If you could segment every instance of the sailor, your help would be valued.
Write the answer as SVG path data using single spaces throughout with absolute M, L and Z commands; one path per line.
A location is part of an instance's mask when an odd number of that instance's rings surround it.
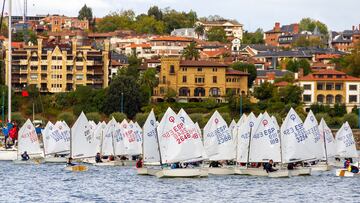
M 139 157 L 138 161 L 136 163 L 136 168 L 142 168 L 143 166 L 143 161 L 142 157 Z
M 276 169 L 274 169 L 273 166 L 274 163 L 272 159 L 270 159 L 269 162 L 264 165 L 264 169 L 265 169 L 267 173 L 274 172 L 278 170 Z
M 218 161 L 212 161 L 209 166 L 209 167 L 216 168 L 221 167 L 222 166 L 220 162 Z
M 72 159 L 73 158 L 69 157 L 67 162 L 67 166 L 73 166 L 77 164 L 72 163 Z
M 95 157 L 95 162 L 97 163 L 101 163 L 104 161 L 102 161 L 100 153 L 97 153 Z
M 26 151 L 25 150 L 23 154 L 21 154 L 22 160 L 22 161 L 26 161 L 30 159 L 30 158 Z
M 344 164 L 344 167 L 350 172 L 355 173 L 359 173 L 359 168 L 355 166 L 351 165 L 351 161 L 348 159 L 347 159 Z

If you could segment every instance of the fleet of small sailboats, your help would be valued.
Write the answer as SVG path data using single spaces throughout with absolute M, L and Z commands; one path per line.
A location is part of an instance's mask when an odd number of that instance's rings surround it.
M 358 158 L 358 154 L 352 131 L 348 123 L 344 123 L 334 137 L 324 118 L 318 123 L 312 111 L 309 112 L 304 123 L 295 111 L 290 109 L 280 128 L 276 118 L 265 112 L 256 117 L 252 112 L 248 115 L 242 115 L 238 122 L 232 120 L 229 127 L 219 112 L 215 111 L 210 118 L 202 131 L 197 123 L 194 123 L 187 113 L 182 109 L 176 113 L 169 107 L 159 123 L 153 111 L 151 111 L 142 129 L 137 122 L 124 120 L 118 123 L 113 117 L 108 123 L 102 122 L 96 123 L 87 119 L 82 112 L 70 130 L 64 121 L 58 121 L 54 124 L 49 121 L 42 132 L 43 138 L 43 148 L 41 148 L 39 139 L 32 122 L 28 119 L 19 131 L 18 142 L 14 163 L 35 164 L 43 162 L 50 163 L 65 163 L 70 157 L 81 164 L 65 166 L 65 170 L 74 171 L 88 171 L 88 163 L 97 166 L 134 166 L 135 162 L 132 157 L 142 157 L 143 165 L 136 170 L 139 175 L 152 175 L 160 178 L 191 177 L 205 177 L 209 175 L 230 175 L 234 174 L 243 175 L 277 177 L 286 177 L 302 175 L 310 175 L 314 171 L 329 171 L 335 163 L 335 158 Z M 336 170 L 336 176 L 351 176 L 358 175 L 345 168 Z M 109 157 L 95 164 L 95 157 L 99 152 L 102 157 Z M 32 158 L 28 161 L 22 161 L 21 155 L 25 152 Z M 274 170 L 270 172 L 264 169 L 268 163 L 273 163 Z M 5 157 L 0 150 L 0 158 Z M 221 163 L 214 167 L 213 162 Z

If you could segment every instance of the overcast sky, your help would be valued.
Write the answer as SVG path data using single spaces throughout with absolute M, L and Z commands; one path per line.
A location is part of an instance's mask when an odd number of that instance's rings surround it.
M 340 1 L 330 0 L 238 0 L 28 0 L 28 15 L 43 14 L 62 14 L 70 16 L 77 16 L 79 10 L 85 3 L 93 9 L 93 12 L 96 17 L 101 17 L 112 11 L 118 11 L 124 9 L 133 9 L 137 14 L 146 12 L 149 6 L 156 5 L 161 8 L 170 7 L 177 10 L 186 11 L 193 10 L 197 12 L 198 16 L 207 16 L 216 14 L 228 18 L 235 19 L 244 25 L 246 30 L 254 30 L 259 27 L 267 30 L 272 28 L 276 20 L 284 24 L 297 22 L 304 17 L 310 17 L 326 23 L 331 30 L 338 30 L 351 29 L 352 25 L 356 25 L 360 24 L 360 13 L 359 8 L 360 4 L 360 0 L 342 0 Z M 23 0 L 13 0 L 13 13 L 20 14 L 23 9 Z

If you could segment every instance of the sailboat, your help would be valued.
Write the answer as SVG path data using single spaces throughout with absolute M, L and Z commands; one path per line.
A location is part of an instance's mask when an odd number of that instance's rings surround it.
M 236 143 L 225 121 L 219 113 L 216 110 L 207 123 L 204 128 L 204 144 L 206 153 L 209 157 L 209 161 L 226 161 L 224 160 L 230 161 L 236 158 L 236 154 L 235 150 L 236 146 Z M 225 166 L 217 168 L 209 167 L 209 174 L 218 175 L 227 175 L 234 174 L 234 166 Z
M 163 164 L 172 164 L 189 160 L 195 160 L 201 157 L 202 153 L 201 149 L 196 148 L 196 138 L 191 137 L 189 132 L 185 125 L 177 115 L 171 108 L 168 108 L 157 128 L 160 152 L 160 157 Z M 154 174 L 159 178 L 175 178 L 177 177 L 182 178 L 201 177 L 201 168 L 163 168 Z
M 281 146 L 280 135 L 277 130 L 274 123 L 266 111 L 264 114 L 262 114 L 258 121 L 251 131 L 249 143 L 250 144 L 248 154 L 248 163 L 268 163 L 271 159 L 275 163 L 282 163 L 281 152 Z M 249 175 L 256 176 L 281 177 L 289 177 L 289 171 L 285 169 L 280 168 L 279 170 L 273 172 L 267 173 L 262 166 L 258 167 L 248 167 L 245 169 L 241 169 L 242 173 Z
M 43 138 L 43 142 L 44 146 L 43 147 L 45 159 L 45 162 L 50 163 L 65 163 L 67 158 L 63 157 L 58 156 L 61 154 L 65 155 L 70 153 L 70 130 L 66 128 L 67 127 L 63 124 L 64 123 L 59 121 L 54 124 L 56 125 L 53 124 L 49 121 L 46 126 L 44 130 L 42 132 Z M 54 156 L 56 155 L 57 157 Z
M 333 162 L 329 161 L 329 158 L 332 158 L 333 161 L 336 154 L 336 143 L 335 139 L 331 130 L 327 125 L 324 119 L 322 118 L 320 122 L 319 129 L 321 136 L 321 140 L 322 138 L 324 140 L 324 144 L 323 149 L 324 147 L 322 160 L 326 162 L 326 165 L 331 166 L 332 166 Z M 327 167 L 330 168 L 332 167 Z
M 19 164 L 29 164 L 40 163 L 40 160 L 43 159 L 43 151 L 41 150 L 37 134 L 35 130 L 35 128 L 30 120 L 28 119 L 25 123 L 20 129 L 18 135 L 18 143 L 17 160 L 14 160 L 14 163 Z M 26 151 L 30 158 L 30 160 L 26 161 L 22 161 L 21 155 L 25 152 Z
M 94 158 L 96 154 L 96 148 L 94 144 L 94 135 L 92 131 L 91 133 L 90 126 L 88 120 L 83 112 L 82 112 L 74 124 L 71 129 L 70 148 L 70 157 L 74 159 L 74 160 L 78 160 L 80 161 L 87 158 Z M 74 166 L 67 166 L 66 165 L 65 170 L 72 171 L 87 171 L 88 167 L 84 165 L 76 165 Z
M 142 175 L 153 175 L 160 170 L 159 168 L 155 168 L 155 166 L 160 166 L 161 164 L 158 143 L 157 132 L 156 127 L 157 127 L 155 115 L 153 111 L 153 109 L 149 114 L 145 123 L 143 127 L 143 158 L 144 166 L 141 168 L 137 168 L 137 174 Z
M 336 134 L 336 157 L 341 158 L 359 158 L 358 151 L 357 153 L 356 146 L 356 142 L 355 142 L 352 130 L 348 122 L 345 122 Z M 360 173 L 355 174 L 349 171 L 348 170 L 348 169 L 343 168 L 341 169 L 337 169 L 336 172 L 336 176 L 349 177 L 355 176 L 356 175 L 360 175 Z M 358 166 L 360 164 L 357 164 L 357 168 Z
M 305 131 L 302 120 L 298 115 L 292 107 L 286 117 L 281 127 L 282 158 L 282 162 L 285 164 L 301 162 L 311 160 L 315 160 L 315 156 L 313 155 L 312 151 L 307 144 L 309 143 L 309 138 Z M 291 176 L 306 175 L 311 175 L 311 167 L 297 167 L 290 171 Z

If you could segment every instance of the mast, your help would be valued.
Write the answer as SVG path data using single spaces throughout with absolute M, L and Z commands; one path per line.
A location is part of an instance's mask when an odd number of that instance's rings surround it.
M 327 166 L 328 164 L 328 159 L 327 152 L 327 148 L 325 134 L 324 128 L 325 128 L 323 124 L 323 131 L 324 145 L 325 152 L 326 162 Z
M 155 133 L 156 131 L 156 137 L 158 146 L 159 156 L 160 166 L 162 169 L 162 160 L 160 148 L 159 138 L 158 135 L 157 128 L 156 126 Z
M 8 36 L 9 40 L 8 51 L 8 122 L 11 122 L 11 93 L 12 77 L 11 79 L 12 73 L 12 0 L 9 0 L 9 15 Z
M 246 167 L 248 168 L 250 153 L 251 138 L 252 128 L 254 124 L 253 123 L 252 121 L 249 123 L 250 127 L 249 139 L 248 146 L 248 150 L 247 159 L 247 163 Z

